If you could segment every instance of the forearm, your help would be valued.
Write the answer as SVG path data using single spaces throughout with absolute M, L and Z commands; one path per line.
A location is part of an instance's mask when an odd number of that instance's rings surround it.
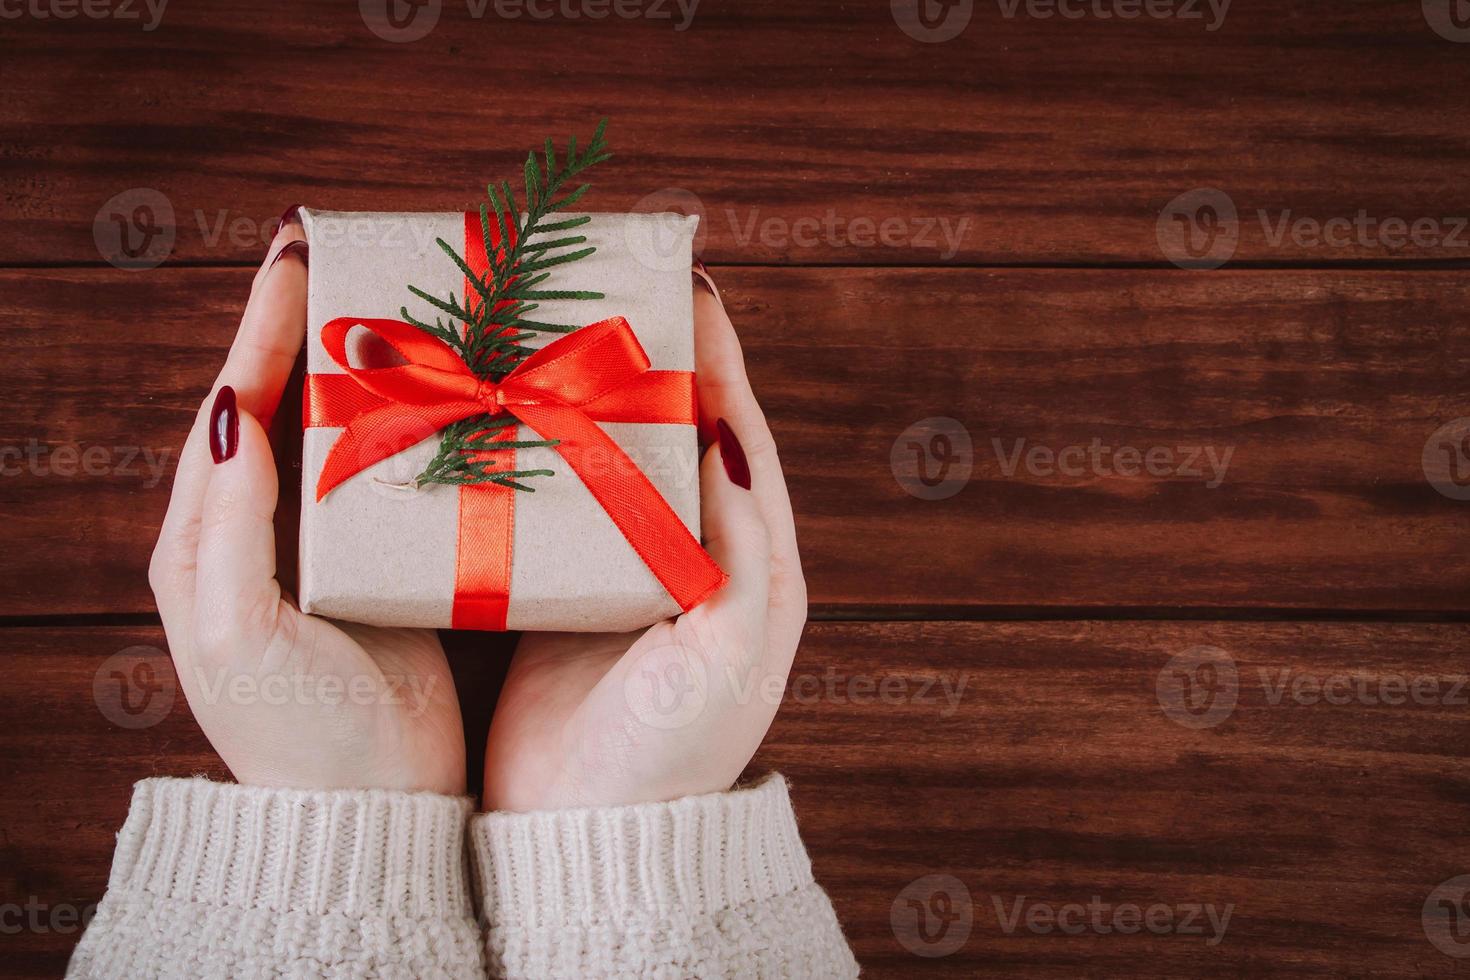
M 202 780 L 150 779 L 137 784 L 126 823 L 120 832 L 108 889 L 70 964 L 67 976 L 80 978 L 151 977 L 207 978 L 338 975 L 422 978 L 484 975 L 481 942 L 464 873 L 463 844 L 469 801 L 445 796 L 371 791 L 303 791 L 251 788 Z
M 471 821 L 471 848 L 480 894 L 491 976 L 590 978 L 613 976 L 779 977 L 854 977 L 858 971 L 828 898 L 813 879 L 784 781 L 777 775 L 750 789 L 655 804 L 523 814 L 486 814 Z

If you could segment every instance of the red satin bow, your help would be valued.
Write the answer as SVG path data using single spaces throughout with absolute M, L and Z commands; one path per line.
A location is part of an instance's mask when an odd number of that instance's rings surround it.
M 657 489 L 595 421 L 694 422 L 693 376 L 688 372 L 650 371 L 650 362 L 627 322 L 621 316 L 601 321 L 564 336 L 530 356 L 498 383 L 478 378 L 449 347 L 410 324 L 395 320 L 340 317 L 325 324 L 321 337 L 325 350 L 347 374 L 309 376 L 305 425 L 346 426 L 325 461 L 316 492 L 318 502 L 349 477 L 425 439 L 454 422 L 484 414 L 510 413 L 556 447 L 651 571 L 684 610 L 693 608 L 724 585 L 728 578 L 700 546 Z M 516 491 L 492 483 L 461 487 L 461 535 L 454 618 L 456 627 L 503 629 L 509 584 L 509 530 Z M 386 368 L 355 368 L 347 361 L 346 337 L 359 324 L 390 344 L 408 363 Z M 501 439 L 514 439 L 513 425 Z

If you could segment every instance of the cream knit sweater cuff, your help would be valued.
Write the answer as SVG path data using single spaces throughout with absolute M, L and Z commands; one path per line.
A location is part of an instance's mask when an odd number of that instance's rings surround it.
M 463 842 L 470 801 L 433 795 L 368 791 L 305 791 L 246 787 L 197 779 L 149 779 L 137 783 L 129 815 L 120 833 L 106 895 L 72 959 L 69 977 L 197 977 L 355 975 L 418 977 L 474 976 L 483 970 L 478 931 L 464 867 Z
M 752 788 L 655 804 L 520 814 L 490 813 L 471 820 L 471 852 L 479 884 L 490 975 L 515 977 L 693 976 L 746 977 L 853 977 L 858 971 L 827 897 L 816 884 L 796 824 L 785 779 L 774 775 Z

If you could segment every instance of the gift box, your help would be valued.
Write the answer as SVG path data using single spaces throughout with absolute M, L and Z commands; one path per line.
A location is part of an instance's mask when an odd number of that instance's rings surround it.
M 504 248 L 494 218 L 479 213 L 356 213 L 302 210 L 310 253 L 298 599 L 304 612 L 375 625 L 480 629 L 622 631 L 644 627 L 695 605 L 723 585 L 724 576 L 699 546 L 699 458 L 694 414 L 691 250 L 697 219 L 672 214 L 596 214 L 575 230 L 594 251 L 567 267 L 549 288 L 598 292 L 601 299 L 551 297 L 538 301 L 536 320 L 586 326 L 569 333 L 539 333 L 522 343 L 535 352 L 499 382 L 471 370 L 457 351 L 420 326 L 447 321 L 430 297 L 472 297 L 490 251 Z M 499 483 L 421 483 L 445 450 L 446 419 L 473 427 L 476 418 L 500 421 L 493 450 L 474 457 L 490 473 L 527 474 Z

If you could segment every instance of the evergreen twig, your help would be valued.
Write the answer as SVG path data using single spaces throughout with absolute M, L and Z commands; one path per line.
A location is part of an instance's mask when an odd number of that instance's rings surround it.
M 524 213 L 508 182 L 487 185 L 487 203 L 480 206 L 480 221 L 488 267 L 483 276 L 477 276 L 463 257 L 441 238 L 436 243 L 461 270 L 474 295 L 442 299 L 411 285 L 408 291 L 449 318 L 447 324 L 437 316 L 432 324 L 401 310 L 402 319 L 452 347 L 478 376 L 498 382 L 535 350 L 525 344 L 541 333 L 565 334 L 579 327 L 530 319 L 541 301 L 602 299 L 602 292 L 542 288 L 554 270 L 595 253 L 584 235 L 553 237 L 585 225 L 592 219 L 586 215 L 547 220 L 582 198 L 591 184 L 571 185 L 581 173 L 611 157 L 604 138 L 606 118 L 581 150 L 574 134 L 561 157 L 548 137 L 541 159 L 533 150 L 523 166 Z M 556 440 L 499 441 L 505 427 L 519 423 L 512 416 L 477 416 L 446 427 L 437 453 L 414 484 L 470 485 L 489 482 L 529 492 L 528 478 L 554 475 L 552 470 L 497 470 L 498 449 L 554 447 Z

